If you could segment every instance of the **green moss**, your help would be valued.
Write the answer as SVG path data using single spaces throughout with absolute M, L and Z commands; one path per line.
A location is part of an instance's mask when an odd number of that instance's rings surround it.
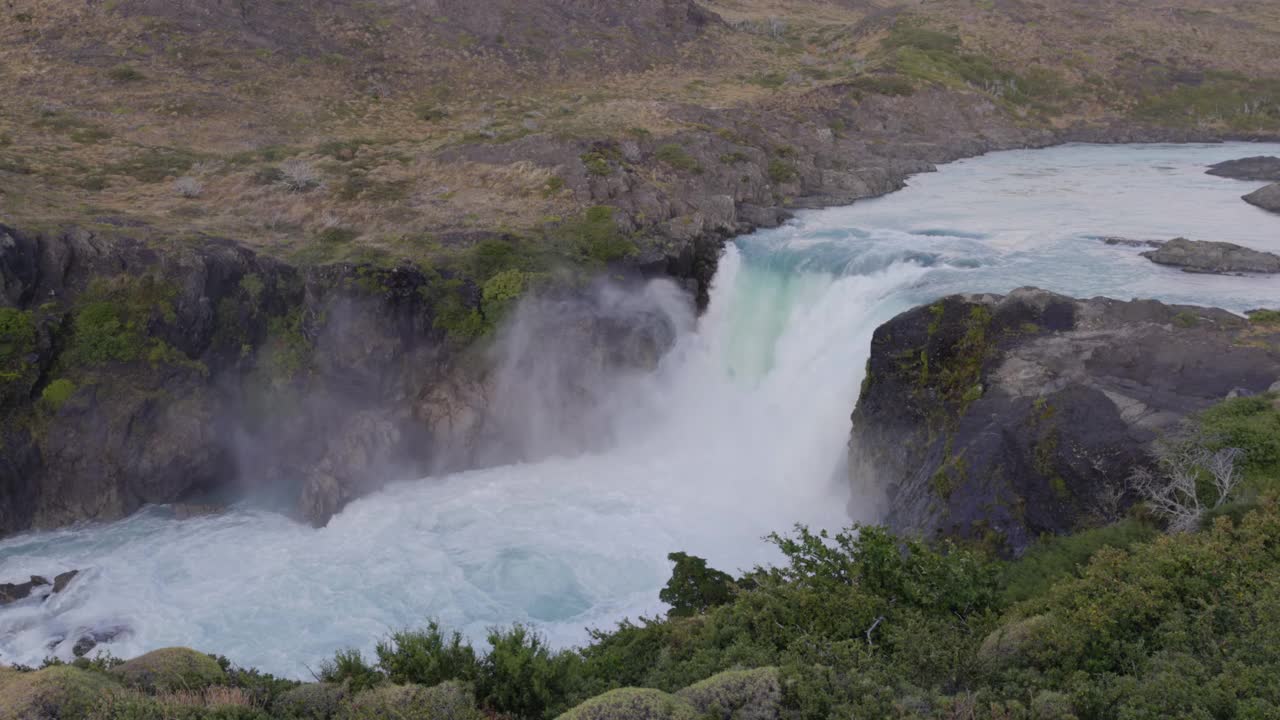
M 1200 315 L 1191 311 L 1181 311 L 1175 315 L 1172 322 L 1177 327 L 1187 329 L 1197 327 L 1200 323 Z
M 75 383 L 64 378 L 56 380 L 47 385 L 42 392 L 41 399 L 45 407 L 55 412 L 61 408 L 71 397 L 77 389 Z
M 291 382 L 310 367 L 313 346 L 305 331 L 305 319 L 301 308 L 295 308 L 285 315 L 273 317 L 268 321 L 268 337 L 264 347 L 265 369 L 269 378 L 274 384 L 279 385 Z
M 32 368 L 27 357 L 34 351 L 37 335 L 36 327 L 31 313 L 12 308 L 0 308 L 0 384 L 7 384 L 18 380 L 29 373 Z
M 687 701 L 659 690 L 632 688 L 623 688 L 608 692 L 585 702 L 560 716 L 559 720 L 700 720 L 700 715 Z
M 1253 323 L 1259 325 L 1280 325 L 1280 310 L 1259 310 L 1249 315 L 1249 320 Z
M 317 234 L 316 239 L 320 242 L 326 244 L 345 244 L 357 239 L 360 235 L 359 231 L 352 228 L 342 227 L 330 227 L 322 230 Z
M 1207 438 L 1211 449 L 1226 448 L 1238 448 L 1244 453 L 1240 462 L 1248 483 L 1254 491 L 1280 490 L 1280 411 L 1277 407 L 1280 398 L 1272 392 L 1258 396 L 1237 398 L 1225 401 L 1202 413 L 1197 419 L 1202 435 Z
M 32 672 L 20 672 L 0 669 L 0 720 L 35 720 L 45 718 L 64 718 L 68 720 L 87 717 L 102 697 L 119 688 L 118 684 L 104 674 L 63 665 L 56 665 Z
M 589 174 L 597 176 L 605 176 L 610 175 L 613 171 L 613 167 L 611 161 L 616 159 L 612 154 L 598 149 L 583 154 L 580 158 L 584 166 L 587 170 Z
M 669 143 L 661 146 L 657 149 L 655 155 L 658 160 L 675 169 L 688 172 L 701 172 L 701 168 L 697 160 L 684 149 L 680 144 Z
M 137 277 L 120 276 L 112 279 L 95 281 L 80 300 L 72 314 L 72 334 L 59 360 L 66 368 L 88 368 L 115 362 L 131 362 L 145 359 L 153 363 L 188 365 L 196 369 L 203 369 L 203 365 L 191 359 L 151 333 L 159 323 L 174 323 L 177 319 L 174 303 L 178 290 L 173 285 L 148 275 Z
M 615 221 L 613 208 L 606 206 L 596 206 L 588 209 L 582 217 L 564 223 L 556 230 L 556 234 L 573 248 L 580 259 L 597 263 L 608 263 L 617 261 L 635 254 L 638 250 L 634 242 L 620 231 Z

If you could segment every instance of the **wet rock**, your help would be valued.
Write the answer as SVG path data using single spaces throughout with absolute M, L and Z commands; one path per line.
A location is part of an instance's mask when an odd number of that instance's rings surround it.
M 50 585 L 48 580 L 39 576 L 31 576 L 29 581 L 17 584 L 9 583 L 0 584 L 0 607 L 29 597 L 36 588 L 43 587 Z
M 1233 179 L 1251 181 L 1280 182 L 1280 158 L 1269 156 L 1256 156 L 1219 163 L 1211 166 L 1207 174 Z
M 1162 432 L 1232 393 L 1262 393 L 1280 378 L 1280 327 L 1270 331 L 1224 310 L 1168 305 L 1153 301 L 1079 300 L 1035 289 L 1020 289 L 1008 295 L 955 295 L 902 314 L 877 329 L 853 423 L 849 460 L 851 484 L 864 495 L 878 488 L 886 523 L 899 532 L 983 542 L 1014 556 L 1043 533 L 1060 534 L 1116 518 L 1132 500 L 1124 483 L 1134 468 L 1149 463 L 1149 444 Z
M 79 570 L 72 570 L 60 574 L 55 577 L 53 585 L 53 593 L 56 594 L 62 592 L 79 573 Z
M 1280 183 L 1276 183 L 1260 189 L 1242 197 L 1245 201 L 1257 207 L 1276 213 L 1280 213 Z
M 83 657 L 87 655 L 100 644 L 112 641 L 128 632 L 128 628 L 123 625 L 86 632 L 80 636 L 72 648 L 72 654 L 76 657 Z
M 1098 239 L 1108 245 L 1114 246 L 1159 248 L 1165 243 L 1162 241 L 1133 239 L 1121 237 L 1107 236 Z
M 1185 238 L 1176 238 L 1165 243 L 1155 250 L 1143 253 L 1145 257 L 1156 263 L 1180 268 L 1186 272 L 1218 274 L 1263 273 L 1280 273 L 1280 255 L 1254 250 L 1230 243 L 1189 240 Z

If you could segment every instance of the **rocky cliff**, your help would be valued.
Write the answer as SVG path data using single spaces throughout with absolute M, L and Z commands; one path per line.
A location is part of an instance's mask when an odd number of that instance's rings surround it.
M 1148 463 L 1148 443 L 1179 421 L 1235 393 L 1261 393 L 1280 381 L 1280 326 L 1252 322 L 1223 310 L 1165 305 L 1154 301 L 1078 300 L 1035 289 L 1021 289 L 1006 296 L 974 295 L 948 297 L 898 316 L 875 331 L 865 382 L 854 414 L 849 466 L 854 487 L 885 486 L 887 523 L 898 530 L 988 543 L 1015 554 L 1042 533 L 1061 533 L 1111 519 L 1130 502 L 1125 483 L 1132 468 Z
M 307 520 L 321 524 L 350 500 L 394 478 L 506 461 L 561 449 L 522 441 L 520 416 L 530 405 L 494 400 L 503 380 L 491 343 L 456 337 L 460 314 L 468 322 L 487 322 L 481 289 L 418 267 L 377 268 L 341 265 L 301 270 L 222 240 L 207 238 L 157 249 L 120 231 L 28 233 L 0 225 L 0 516 L 0 535 L 89 519 L 116 519 L 148 503 L 223 502 L 252 492 Z M 589 285 L 551 292 L 548 312 L 521 320 L 541 329 L 521 351 L 536 362 L 541 348 L 552 347 L 563 372 L 546 380 L 575 385 L 547 390 L 577 400 L 544 415 L 552 419 L 586 417 L 612 369 L 653 364 L 674 338 L 679 311 L 611 305 Z M 561 434 L 572 442 L 590 442 L 585 432 Z M 560 325 L 545 328 L 551 312 Z

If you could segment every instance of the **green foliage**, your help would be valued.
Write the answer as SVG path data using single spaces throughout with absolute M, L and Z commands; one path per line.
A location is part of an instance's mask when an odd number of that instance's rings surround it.
M 139 71 L 131 66 L 122 64 L 112 68 L 107 72 L 109 79 L 118 84 L 126 84 L 139 82 L 145 80 L 145 76 Z
M 689 172 L 701 172 L 701 168 L 697 160 L 680 145 L 675 143 L 669 143 L 658 147 L 654 155 L 657 159 L 674 169 Z
M 67 402 L 77 389 L 75 383 L 69 380 L 62 378 L 53 381 L 42 390 L 41 400 L 45 407 L 52 411 L 56 412 Z
M 768 175 L 772 182 L 779 184 L 791 182 L 798 178 L 798 172 L 792 163 L 779 158 L 775 158 L 770 160 L 767 170 Z
M 343 701 L 349 694 L 344 686 L 321 683 L 311 683 L 298 686 L 279 695 L 271 704 L 272 715 L 283 720 L 331 720 L 338 712 Z
M 333 658 L 322 663 L 318 675 L 318 680 L 324 683 L 343 685 L 353 692 L 357 693 L 377 687 L 385 681 L 385 675 L 376 667 L 367 662 L 360 651 L 354 648 L 337 652 Z
M 290 382 L 306 370 L 310 365 L 313 348 L 312 342 L 306 333 L 305 318 L 301 308 L 295 308 L 285 315 L 273 317 L 268 321 L 268 338 L 264 347 L 265 368 L 270 379 L 277 384 Z
M 1240 463 L 1253 490 L 1269 490 L 1280 487 L 1280 409 L 1276 404 L 1280 400 L 1275 393 L 1227 400 L 1203 412 L 1198 419 L 1201 434 L 1207 438 L 1209 449 L 1238 448 L 1244 453 Z
M 598 149 L 582 154 L 580 158 L 588 173 L 595 176 L 609 176 L 613 171 L 611 160 L 617 159 L 613 155 Z
M 599 263 L 614 262 L 635 254 L 637 250 L 635 243 L 621 232 L 614 220 L 613 208 L 605 206 L 596 206 L 591 208 L 580 218 L 563 223 L 557 230 L 557 234 L 573 248 L 582 260 Z
M 560 720 L 699 720 L 699 713 L 687 702 L 662 691 L 637 688 L 620 688 L 591 699 L 560 716 Z
M 1139 103 L 1135 113 L 1141 118 L 1171 125 L 1219 125 L 1238 130 L 1266 130 L 1280 127 L 1280 80 L 1223 73 L 1210 73 L 1203 81 L 1196 84 L 1178 85 L 1170 90 L 1146 95 Z
M 430 688 L 410 685 L 389 685 L 362 692 L 344 701 L 333 719 L 341 720 L 481 720 L 481 714 L 476 711 L 473 698 L 466 688 L 453 682 Z
M 547 647 L 544 638 L 520 624 L 506 630 L 492 629 L 487 636 L 492 650 L 482 659 L 476 685 L 477 697 L 482 705 L 498 712 L 524 718 L 541 718 L 565 696 L 573 676 L 575 656 L 570 653 L 554 653 Z
M 887 50 L 894 50 L 905 47 L 932 52 L 953 52 L 959 49 L 961 45 L 961 39 L 957 36 L 923 27 L 900 23 L 896 23 L 887 37 L 882 40 L 882 47 Z
M 1134 545 L 1152 540 L 1158 534 L 1154 528 L 1136 520 L 1127 520 L 1113 525 L 1083 531 L 1067 536 L 1051 536 L 1043 538 L 1029 549 L 1020 559 L 1009 564 L 1003 573 L 1002 581 L 1004 602 L 1011 604 L 1044 594 L 1053 584 L 1074 576 L 1103 547 L 1126 549 Z
M 676 696 L 689 702 L 699 713 L 717 720 L 745 720 L 749 718 L 760 718 L 775 717 L 781 713 L 782 691 L 777 668 L 765 667 L 752 670 L 723 672 L 679 691 Z
M 198 691 L 214 685 L 225 685 L 228 679 L 224 670 L 214 658 L 187 648 L 174 647 L 156 650 L 113 667 L 109 673 L 125 685 L 148 693 L 178 691 Z
M 482 291 L 482 308 L 485 319 L 490 323 L 495 323 L 506 314 L 525 291 L 528 281 L 527 274 L 522 271 L 513 269 L 494 274 L 484 285 Z
M 1249 318 L 1252 323 L 1259 325 L 1280 325 L 1280 310 L 1259 310 L 1250 314 Z
M 707 566 L 705 559 L 679 552 L 668 554 L 668 558 L 675 566 L 671 578 L 658 597 L 661 601 L 673 606 L 669 613 L 673 617 L 694 615 L 704 612 L 710 608 L 728 603 L 732 598 L 732 578 L 727 574 Z
M 1172 322 L 1177 327 L 1185 329 L 1194 328 L 1200 324 L 1200 317 L 1197 313 L 1190 311 L 1181 311 L 1175 315 Z
M 194 154 L 184 151 L 165 148 L 150 147 L 138 151 L 134 156 L 122 161 L 106 165 L 103 172 L 108 175 L 123 175 L 144 183 L 157 183 L 186 174 L 198 159 Z
M 414 105 L 413 110 L 415 117 L 424 122 L 437 122 L 448 117 L 448 113 L 445 109 L 433 102 L 427 101 L 423 101 Z
M 403 631 L 395 633 L 388 640 L 378 643 L 376 651 L 379 665 L 392 683 L 432 686 L 450 680 L 474 680 L 478 674 L 478 661 L 474 650 L 457 631 L 447 635 L 435 621 L 430 621 L 426 629 L 419 631 Z
M 6 384 L 18 380 L 29 372 L 31 367 L 27 356 L 34 351 L 37 336 L 36 327 L 31 313 L 12 308 L 0 308 L 0 383 Z
M 865 92 L 889 96 L 907 96 L 915 93 L 915 87 L 909 78 L 898 75 L 876 74 L 872 75 L 862 75 L 849 82 L 852 87 Z
M 173 285 L 148 275 L 96 281 L 80 300 L 73 313 L 71 337 L 59 360 L 69 368 L 89 368 L 115 362 L 130 362 L 146 360 L 154 364 L 185 365 L 202 370 L 201 364 L 189 358 L 154 334 L 162 324 L 173 324 L 177 319 L 174 303 L 178 290 Z
M 319 242 L 327 244 L 345 244 L 354 240 L 360 236 L 360 232 L 352 228 L 336 226 L 325 228 L 318 233 L 316 237 Z

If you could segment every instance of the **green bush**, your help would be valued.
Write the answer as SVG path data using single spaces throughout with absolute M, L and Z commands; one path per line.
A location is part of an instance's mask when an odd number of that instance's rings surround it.
M 1069 536 L 1054 536 L 1043 538 L 1029 549 L 1020 559 L 1009 564 L 1002 575 L 1003 595 L 1005 602 L 1014 603 L 1043 594 L 1055 583 L 1074 576 L 1096 552 L 1105 547 L 1126 549 L 1136 544 L 1152 540 L 1157 534 L 1156 530 L 1147 524 L 1134 520 L 1127 520 L 1110 526 L 1082 531 Z
M 78 719 L 87 717 L 101 697 L 119 689 L 119 685 L 106 675 L 65 665 L 54 665 L 37 671 L 22 672 L 0 667 L 0 720 L 41 720 L 48 718 Z
M 352 241 L 359 237 L 359 231 L 352 228 L 334 226 L 326 228 L 320 231 L 317 235 L 317 240 L 326 244 L 344 244 Z
M 675 565 L 671 579 L 658 596 L 661 601 L 672 606 L 669 615 L 674 616 L 687 616 L 702 613 L 710 608 L 728 603 L 732 598 L 732 578 L 727 574 L 713 568 L 709 568 L 705 559 L 678 552 L 667 555 Z
M 567 222 L 561 225 L 558 232 L 584 261 L 600 263 L 615 262 L 638 252 L 636 245 L 620 231 L 614 219 L 614 209 L 606 206 L 596 206 L 589 209 L 581 218 Z
M 506 270 L 491 277 L 484 285 L 482 289 L 482 306 L 485 319 L 491 323 L 495 323 L 504 316 L 517 301 L 525 291 L 528 280 L 527 274 L 519 270 Z
M 146 78 L 141 72 L 129 65 L 117 65 L 108 71 L 108 77 L 114 82 L 118 84 L 123 84 L 139 82 Z
M 661 145 L 656 151 L 655 156 L 660 161 L 675 169 L 690 172 L 700 172 L 701 168 L 697 160 L 684 149 L 681 145 L 673 143 Z
M 777 668 L 766 667 L 753 670 L 723 672 L 680 691 L 676 695 L 687 701 L 702 715 L 713 720 L 773 720 L 780 717 L 782 708 L 782 689 Z
M 1238 448 L 1244 452 L 1241 464 L 1254 491 L 1280 488 L 1280 410 L 1277 406 L 1278 396 L 1272 393 L 1262 395 L 1228 400 L 1202 413 L 1198 419 L 1201 433 L 1208 439 L 1209 449 Z
M 156 650 L 116 666 L 108 672 L 126 685 L 147 692 L 184 691 L 199 691 L 213 685 L 224 685 L 228 680 L 226 673 L 216 660 L 209 656 L 186 648 L 177 647 Z
M 1250 321 L 1259 325 L 1280 325 L 1280 310 L 1259 310 L 1249 314 Z
M 557 653 L 550 650 L 541 635 L 521 625 L 516 625 L 509 629 L 492 629 L 487 636 L 492 650 L 480 661 L 476 687 L 477 696 L 482 705 L 497 712 L 525 718 L 540 718 L 562 701 L 569 689 L 574 671 L 574 656 L 569 653 Z
M 280 695 L 271 705 L 273 715 L 283 720 L 331 720 L 335 717 L 348 693 L 345 686 L 322 683 L 312 683 L 299 686 Z
M 360 651 L 354 648 L 337 652 L 333 658 L 321 664 L 318 678 L 322 683 L 344 685 L 353 692 L 361 692 L 376 687 L 385 681 L 385 675 L 376 667 L 367 662 Z
M 560 720 L 700 720 L 700 715 L 693 707 L 681 699 L 657 690 L 633 688 L 620 688 L 587 701 L 560 716 Z
M 35 348 L 37 334 L 31 313 L 8 307 L 0 309 L 0 383 L 14 382 L 27 373 L 30 368 L 27 357 Z
M 335 720 L 482 720 L 482 715 L 476 710 L 473 696 L 465 686 L 457 683 L 445 683 L 431 688 L 412 685 L 389 685 L 362 692 L 344 701 L 335 715 Z
M 777 184 L 781 184 L 791 182 L 798 178 L 798 172 L 792 164 L 779 158 L 775 158 L 769 161 L 768 170 L 768 174 L 771 181 Z
M 379 665 L 392 683 L 433 686 L 449 680 L 474 680 L 478 673 L 477 657 L 474 651 L 458 632 L 446 635 L 436 621 L 431 621 L 425 630 L 395 632 L 389 640 L 379 643 L 376 650 Z

